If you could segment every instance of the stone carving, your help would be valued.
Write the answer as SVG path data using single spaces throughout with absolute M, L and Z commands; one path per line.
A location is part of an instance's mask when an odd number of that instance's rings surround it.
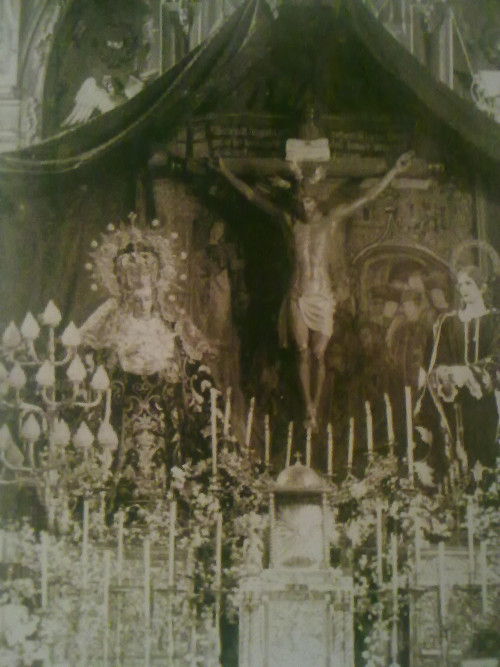
M 13 149 L 17 147 L 17 134 L 19 107 L 16 88 L 17 82 L 18 46 L 20 0 L 4 0 L 0 5 L 0 151 Z
M 473 100 L 478 108 L 485 112 L 492 117 L 498 122 L 500 122 L 500 72 L 493 70 L 483 70 L 474 74 L 473 83 L 471 87 L 471 93 Z
M 243 549 L 244 561 L 245 573 L 253 575 L 258 574 L 263 568 L 263 562 L 264 544 L 256 526 L 251 526 L 249 537 L 245 540 Z
M 17 59 L 19 24 L 19 15 L 20 5 L 19 0 L 4 0 L 0 5 L 0 88 L 7 86 L 14 86 L 16 82 L 17 72 Z
M 433 180 L 399 179 L 391 190 L 385 192 L 367 207 L 355 213 L 349 244 L 351 253 L 354 257 L 368 245 L 377 241 L 385 231 L 385 240 L 391 239 L 420 244 L 428 248 L 446 260 L 450 254 L 451 248 L 471 236 L 474 217 L 472 195 L 457 185 L 442 185 Z M 370 186 L 371 179 L 365 182 L 366 187 Z

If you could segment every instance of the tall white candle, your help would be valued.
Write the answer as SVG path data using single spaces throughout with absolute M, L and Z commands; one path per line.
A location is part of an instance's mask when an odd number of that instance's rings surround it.
M 367 442 L 367 446 L 369 457 L 372 457 L 373 453 L 373 422 L 370 401 L 365 401 L 366 424 Z
M 309 467 L 311 466 L 312 444 L 312 431 L 311 427 L 308 427 L 306 431 L 306 466 Z
M 220 640 L 221 604 L 222 565 L 222 542 L 223 532 L 222 513 L 218 512 L 216 520 L 216 542 L 215 565 L 215 579 L 216 597 L 215 620 L 215 632 L 217 656 L 217 664 L 219 664 L 220 653 L 221 649 Z
M 84 598 L 87 596 L 88 582 L 88 548 L 89 526 L 89 501 L 85 498 L 83 506 L 83 520 L 82 543 L 82 553 L 81 557 L 82 567 L 82 594 Z M 84 640 L 80 657 L 80 663 L 81 667 L 86 667 L 88 663 L 88 646 L 86 641 Z M 81 625 L 82 623 L 82 632 L 84 636 L 87 631 L 88 625 L 88 617 L 84 607 L 82 614 Z
M 445 545 L 443 541 L 438 543 L 438 578 L 439 600 L 439 607 L 442 626 L 444 629 L 446 621 L 446 591 L 445 568 Z
M 104 421 L 105 423 L 109 423 L 111 414 L 111 388 L 106 389 L 105 402 L 105 410 Z
M 469 583 L 472 584 L 474 580 L 475 569 L 474 538 L 474 507 L 471 500 L 469 498 L 467 505 L 467 525 L 468 547 L 469 578 Z
M 41 602 L 42 608 L 46 608 L 48 604 L 48 554 L 49 538 L 47 533 L 44 530 L 41 534 L 40 556 L 41 576 Z
M 55 328 L 51 326 L 50 325 L 49 330 L 48 353 L 50 362 L 54 364 L 55 358 Z
M 398 565 L 397 542 L 397 535 L 393 533 L 391 535 L 391 544 L 392 586 L 392 603 L 393 609 L 391 641 L 391 656 L 393 664 L 397 664 L 398 660 L 398 617 L 399 613 L 398 592 Z
M 123 510 L 120 509 L 118 513 L 118 524 L 117 547 L 117 566 L 118 584 L 121 585 L 122 584 L 123 564 L 123 551 L 124 529 L 124 515 Z
M 265 465 L 269 467 L 270 461 L 270 421 L 269 416 L 267 413 L 264 420 L 265 440 Z
M 394 532 L 391 535 L 391 565 L 392 577 L 391 582 L 392 586 L 393 608 L 397 607 L 398 581 L 398 565 L 397 542 L 397 536 Z
M 227 438 L 229 434 L 230 425 L 231 417 L 231 399 L 232 391 L 231 387 L 228 387 L 226 393 L 226 398 L 224 416 L 223 433 L 225 438 Z
M 117 577 L 118 585 L 121 586 L 123 579 L 124 542 L 124 513 L 121 508 L 118 512 L 117 545 Z M 122 660 L 121 649 L 121 633 L 122 629 L 121 614 L 121 608 L 119 605 L 117 611 L 115 642 L 115 660 L 116 664 L 121 664 Z
M 412 483 L 414 480 L 414 456 L 413 427 L 412 398 L 411 387 L 405 386 L 405 393 L 406 416 L 407 438 L 407 451 L 408 473 L 408 477 Z
M 416 581 L 418 582 L 419 573 L 420 573 L 422 541 L 421 526 L 421 521 L 420 517 L 417 513 L 414 518 L 414 525 L 415 547 L 415 573 Z
M 217 416 L 216 411 L 217 391 L 214 387 L 210 389 L 211 403 L 211 435 L 212 457 L 212 473 L 215 477 L 217 474 Z
M 191 658 L 190 662 L 189 667 L 198 667 L 199 664 L 197 658 L 197 652 L 198 638 L 195 621 L 193 620 L 192 622 L 190 640 L 190 652 Z
M 348 451 L 348 459 L 347 463 L 348 471 L 352 469 L 353 462 L 354 442 L 355 430 L 355 426 L 354 417 L 351 417 L 349 421 L 349 428 Z
M 269 524 L 270 532 L 269 530 L 270 538 L 270 567 L 274 567 L 275 563 L 276 555 L 276 514 L 275 495 L 271 494 L 269 506 Z
M 99 495 L 99 512 L 101 524 L 104 528 L 106 525 L 106 496 L 104 491 L 101 491 Z
M 151 594 L 151 573 L 150 566 L 151 568 L 150 551 L 150 540 L 146 537 L 143 543 L 143 554 L 144 576 L 144 621 L 146 630 L 149 630 L 149 627 L 151 615 L 151 606 L 150 602 Z
M 327 441 L 328 445 L 327 458 L 327 473 L 330 477 L 333 473 L 333 432 L 332 425 L 330 422 L 327 427 Z
M 246 428 L 245 444 L 248 449 L 250 447 L 252 430 L 254 410 L 255 408 L 255 397 L 250 398 L 250 404 L 248 412 Z
M 108 663 L 109 643 L 109 593 L 110 583 L 111 561 L 111 553 L 106 549 L 104 553 L 103 576 L 103 623 L 104 627 L 103 640 L 103 663 L 104 667 L 107 667 Z
M 86 589 L 88 581 L 88 548 L 89 526 L 89 502 L 86 498 L 83 505 L 83 521 L 82 544 L 82 584 L 84 589 Z
M 489 608 L 488 597 L 488 592 L 487 588 L 488 584 L 487 557 L 487 546 L 485 541 L 480 541 L 480 551 L 479 555 L 480 563 L 480 580 L 481 590 L 482 612 L 483 614 L 487 614 Z
M 170 501 L 169 522 L 169 546 L 168 559 L 169 557 L 168 566 L 168 584 L 171 589 L 174 585 L 175 567 L 175 553 L 176 531 L 176 525 L 177 505 L 175 500 Z
M 284 467 L 289 467 L 291 464 L 291 458 L 293 442 L 293 435 L 294 425 L 293 421 L 290 421 L 288 427 L 287 439 L 286 454 L 286 466 Z
M 389 445 L 393 445 L 395 440 L 394 432 L 393 417 L 392 407 L 389 395 L 386 393 L 384 393 L 384 398 L 386 410 L 387 435 Z
M 151 611 L 151 583 L 150 560 L 150 543 L 149 538 L 145 538 L 143 545 L 144 577 L 144 666 L 149 667 L 150 663 L 151 643 L 150 631 Z
M 382 511 L 382 507 L 379 503 L 376 508 L 376 563 L 377 577 L 378 585 L 381 586 L 383 582 L 383 544 Z
M 217 589 L 220 590 L 221 585 L 222 563 L 222 531 L 223 527 L 222 520 L 222 513 L 218 512 L 216 520 L 216 547 L 215 570 L 215 584 Z

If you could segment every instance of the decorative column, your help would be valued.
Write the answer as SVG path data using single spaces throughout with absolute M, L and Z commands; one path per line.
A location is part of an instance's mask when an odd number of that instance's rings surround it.
M 0 4 L 0 152 L 17 149 L 19 143 L 18 130 L 19 122 L 20 102 L 17 92 L 20 19 L 20 0 L 3 0 Z

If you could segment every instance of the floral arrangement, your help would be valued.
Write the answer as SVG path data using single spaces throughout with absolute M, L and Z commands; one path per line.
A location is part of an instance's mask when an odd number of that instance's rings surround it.
M 50 561 L 42 577 L 43 538 L 26 525 L 8 530 L 17 533 L 17 551 L 9 561 L 20 564 L 6 571 L 0 590 L 2 617 L 16 619 L 16 631 L 11 633 L 8 620 L 2 626 L 1 657 L 6 664 L 29 664 L 45 655 L 86 650 L 91 655 L 100 655 L 105 635 L 102 623 L 104 590 L 112 590 L 113 573 L 106 579 L 103 568 L 105 550 L 115 550 L 120 530 L 129 548 L 139 550 L 145 541 L 166 560 L 174 548 L 175 581 L 165 581 L 174 631 L 178 652 L 202 651 L 204 664 L 217 664 L 216 618 L 234 629 L 238 618 L 238 584 L 247 573 L 248 535 L 256 533 L 265 544 L 271 479 L 268 466 L 259 461 L 247 443 L 241 448 L 228 427 L 222 399 L 207 379 L 205 389 L 193 386 L 191 412 L 193 417 L 204 415 L 202 435 L 207 446 L 203 455 L 186 459 L 169 469 L 170 479 L 152 466 L 147 475 L 134 474 L 135 490 L 125 504 L 110 503 L 109 495 L 113 480 L 112 453 L 116 448 L 116 434 L 109 444 L 103 432 L 95 444 L 83 426 L 71 438 L 60 417 L 51 425 L 52 443 L 58 452 L 49 463 L 40 447 L 39 499 L 48 501 L 45 512 L 56 519 L 49 539 Z M 471 476 L 444 493 L 433 488 L 431 476 L 423 464 L 415 464 L 415 481 L 410 480 L 393 454 L 383 457 L 372 454 L 362 480 L 349 475 L 337 485 L 330 482 L 331 536 L 331 564 L 353 574 L 355 586 L 355 620 L 358 638 L 358 655 L 363 665 L 399 664 L 401 651 L 399 615 L 407 606 L 419 536 L 429 544 L 447 541 L 465 544 L 468 506 L 477 507 L 474 520 L 476 538 L 494 547 L 500 521 L 500 471 L 475 468 Z M 143 629 L 136 612 L 144 602 L 128 580 L 127 606 L 119 605 L 122 624 L 133 642 L 141 644 Z M 498 599 L 476 627 L 477 636 L 489 632 Z M 93 545 L 86 554 L 85 592 L 81 576 L 82 540 L 86 539 Z M 96 414 L 86 420 L 93 431 L 99 432 L 109 417 Z M 30 405 L 35 406 L 44 387 L 40 382 L 30 390 Z M 4 397 L 13 387 L 12 371 L 5 376 Z M 11 443 L 4 438 L 2 456 L 9 461 Z M 64 645 L 63 637 L 76 636 L 77 646 Z M 81 522 L 85 502 L 88 508 L 88 526 Z M 50 580 L 49 593 L 43 593 L 43 578 Z M 17 406 L 4 399 L 5 411 Z M 188 627 L 199 637 L 193 644 Z M 28 443 L 32 437 L 24 424 Z M 140 567 L 134 576 L 143 577 Z

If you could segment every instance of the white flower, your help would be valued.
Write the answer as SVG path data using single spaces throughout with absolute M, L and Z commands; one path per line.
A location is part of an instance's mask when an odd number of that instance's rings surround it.
M 2 614 L 2 627 L 5 639 L 10 647 L 22 642 L 36 630 L 37 624 L 37 618 L 31 618 L 28 608 L 23 605 L 12 603 L 3 606 L 1 610 Z
M 414 468 L 415 472 L 423 485 L 429 487 L 434 485 L 433 471 L 428 464 L 424 461 L 414 463 Z
M 185 472 L 180 468 L 176 466 L 175 466 L 171 468 L 171 473 L 174 479 L 181 481 L 185 481 Z
M 350 489 L 351 496 L 356 499 L 362 498 L 367 492 L 367 487 L 364 481 L 353 483 Z
M 360 528 L 358 524 L 353 522 L 349 526 L 346 531 L 346 535 L 348 539 L 349 539 L 353 546 L 358 546 L 361 542 L 361 532 Z
M 483 467 L 479 460 L 475 462 L 475 464 L 472 471 L 475 482 L 479 482 L 482 480 L 483 474 Z

